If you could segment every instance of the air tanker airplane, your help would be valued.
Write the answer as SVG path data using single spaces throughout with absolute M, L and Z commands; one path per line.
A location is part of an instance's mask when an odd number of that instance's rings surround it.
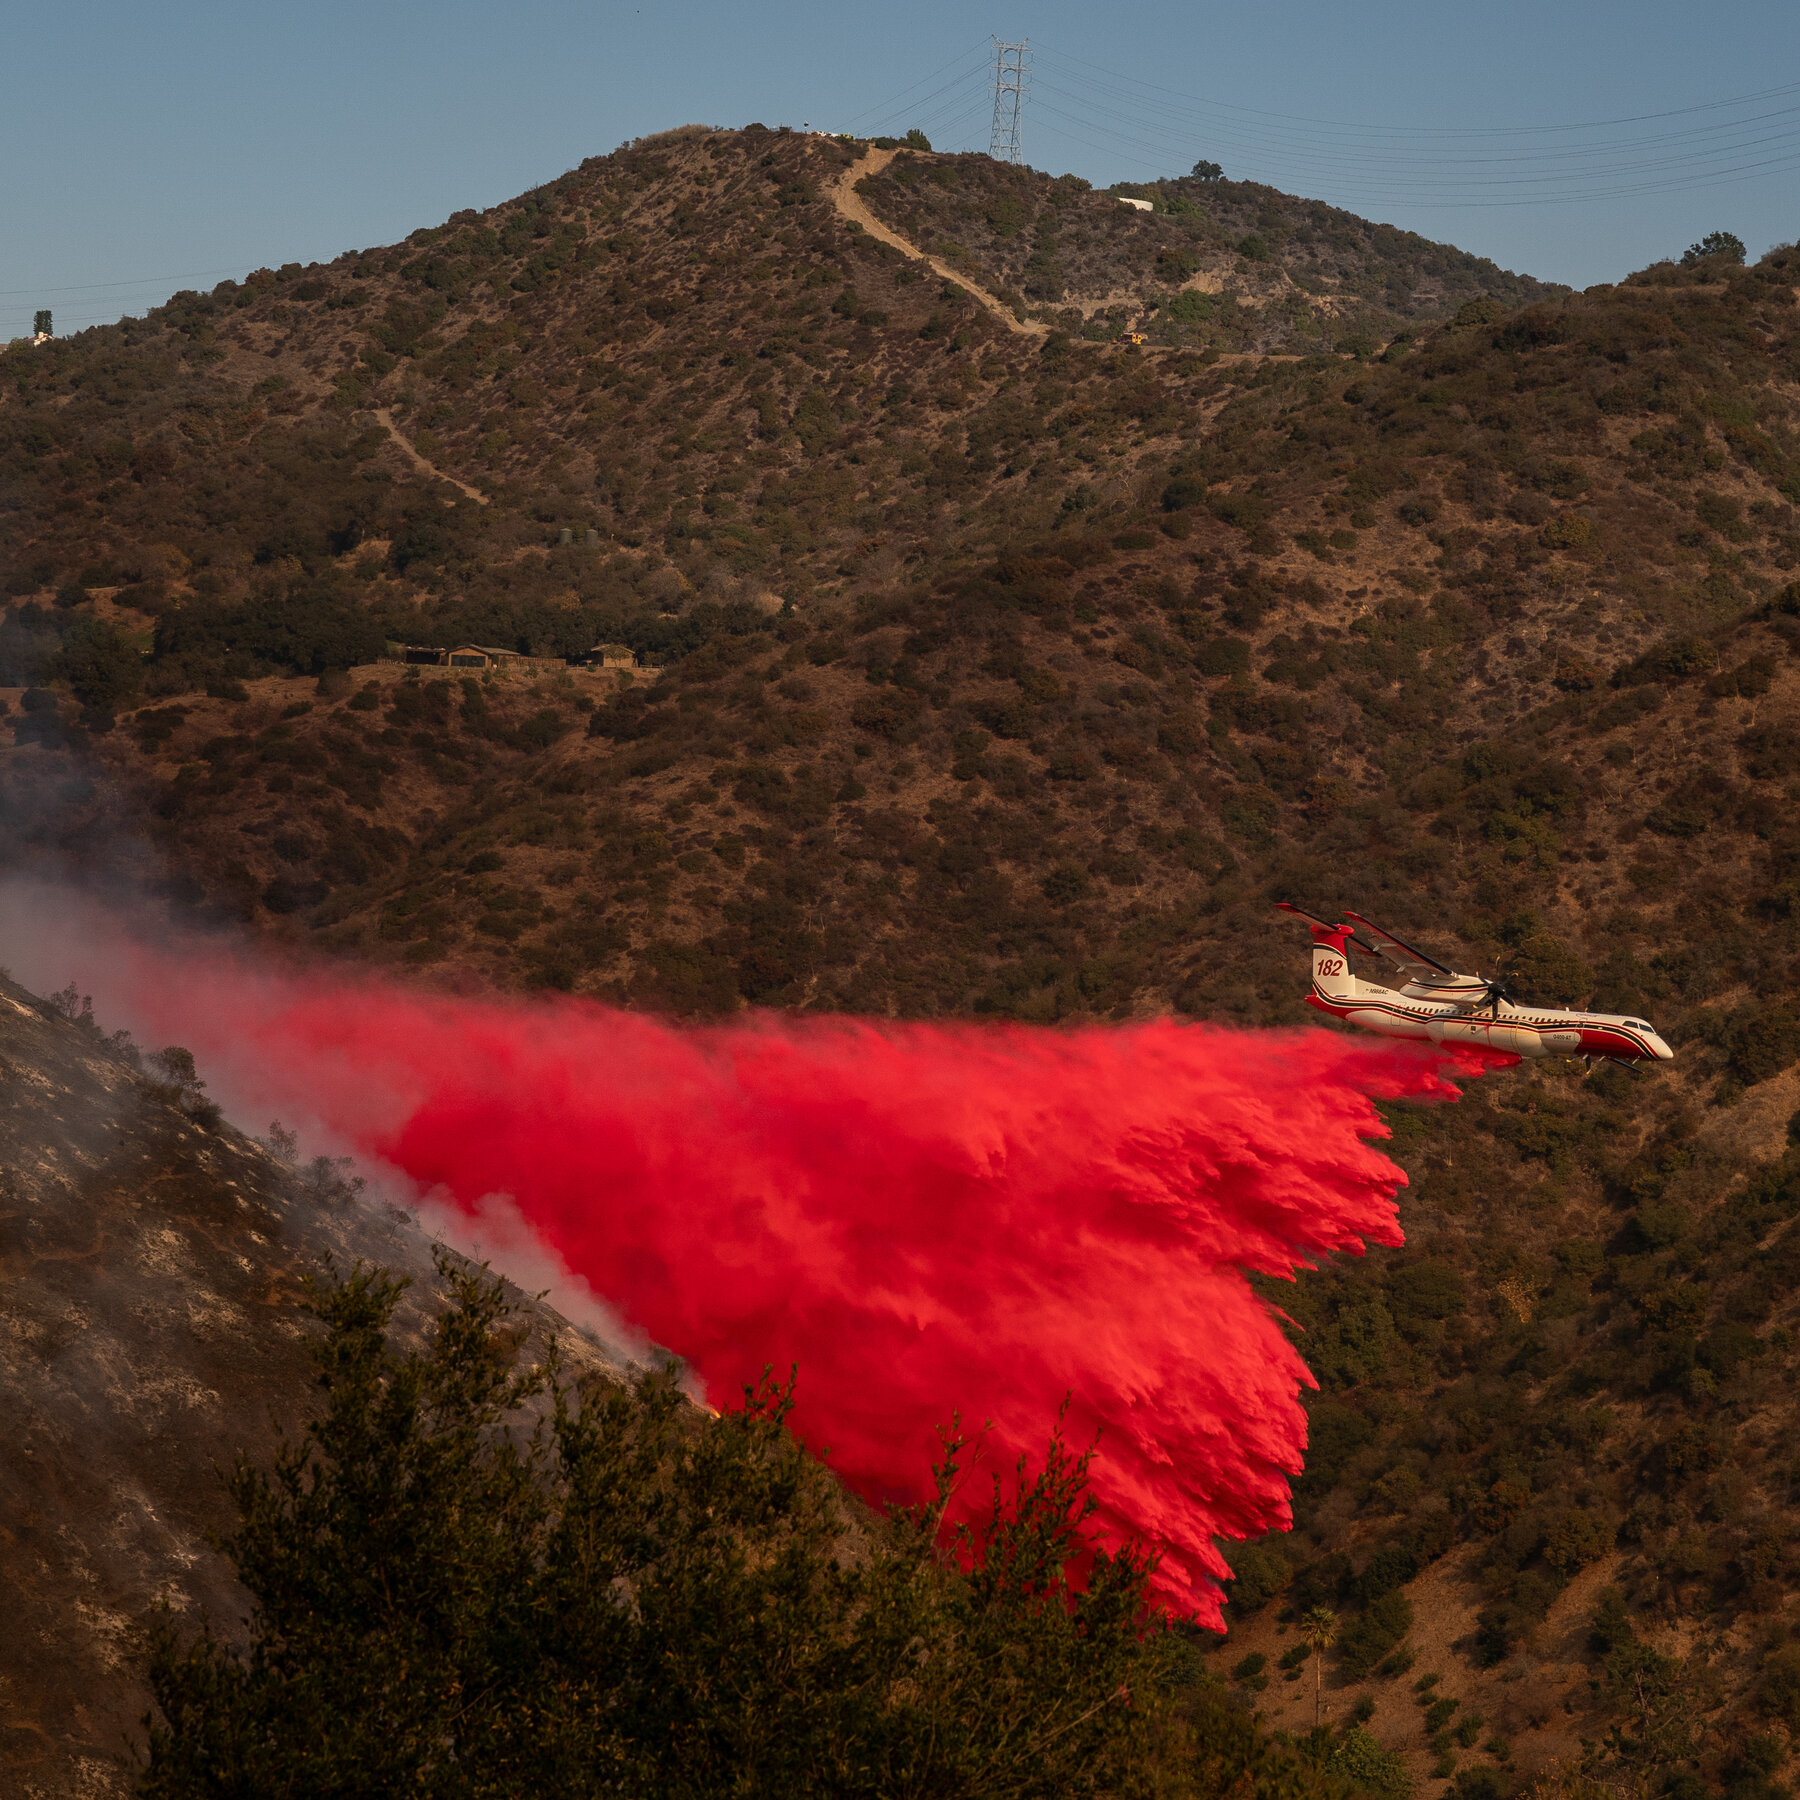
M 1638 1018 L 1522 1005 L 1500 981 L 1454 972 L 1351 911 L 1343 911 L 1345 923 L 1328 924 L 1285 901 L 1276 905 L 1309 923 L 1313 937 L 1312 986 L 1307 1003 L 1335 1017 L 1380 1034 L 1404 1038 L 1476 1045 L 1525 1057 L 1580 1056 L 1629 1064 L 1670 1060 L 1674 1053 L 1648 1022 Z M 1347 945 L 1351 944 L 1395 966 L 1407 979 L 1398 990 L 1360 980 L 1350 971 Z

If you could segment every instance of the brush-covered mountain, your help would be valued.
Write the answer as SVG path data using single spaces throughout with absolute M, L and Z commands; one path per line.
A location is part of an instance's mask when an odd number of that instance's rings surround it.
M 1513 310 L 1487 293 L 1442 316 L 1263 356 L 1215 314 L 1142 351 L 1089 342 L 995 293 L 1057 199 L 1047 177 L 915 154 L 915 186 L 856 188 L 859 147 L 779 133 L 689 131 L 598 159 L 523 200 L 321 268 L 271 271 L 129 324 L 4 357 L 8 855 L 151 872 L 184 906 L 240 920 L 272 941 L 506 987 L 544 985 L 692 1014 L 763 1005 L 1051 1020 L 1166 1012 L 1269 1025 L 1303 1021 L 1304 947 L 1267 903 L 1349 904 L 1544 1001 L 1580 1000 L 1653 1017 L 1681 1054 L 1650 1079 L 1556 1064 L 1487 1079 L 1459 1107 L 1395 1113 L 1409 1248 L 1322 1271 L 1285 1298 L 1322 1380 L 1297 1533 L 1245 1551 L 1228 1663 L 1265 1710 L 1302 1691 L 1293 1621 L 1318 1604 L 1341 1617 L 1326 1699 L 1475 1800 L 1559 1763 L 1625 1789 L 1769 1795 L 1800 1709 L 1791 1218 L 1799 1211 L 1800 977 L 1800 586 L 1800 258 L 1676 263 Z M 1083 232 L 1145 234 L 1144 294 L 1180 292 L 1154 261 L 1194 241 L 1188 217 L 1073 193 Z M 484 644 L 539 660 L 469 671 L 376 661 L 383 644 Z M 1024 224 L 991 245 L 956 217 L 940 167 L 980 199 L 1016 191 Z M 904 237 L 916 203 L 954 280 L 867 227 Z M 636 666 L 573 670 L 561 660 L 605 643 Z

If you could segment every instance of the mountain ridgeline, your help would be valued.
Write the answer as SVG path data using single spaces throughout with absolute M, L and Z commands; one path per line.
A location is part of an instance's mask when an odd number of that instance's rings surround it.
M 753 1006 L 1041 1021 L 1175 1012 L 1260 1026 L 1303 1023 L 1304 945 L 1268 904 L 1347 905 L 1542 1002 L 1581 1001 L 1654 1019 L 1679 1059 L 1650 1079 L 1553 1064 L 1483 1079 L 1457 1107 L 1391 1109 L 1408 1247 L 1318 1271 L 1281 1296 L 1321 1382 L 1294 1534 L 1241 1549 L 1227 1665 L 1244 1701 L 1298 1731 L 1312 1722 L 1298 1620 L 1335 1612 L 1324 1704 L 1469 1800 L 1542 1779 L 1765 1800 L 1800 1722 L 1793 1219 L 1800 1214 L 1800 831 L 1800 255 L 1695 257 L 1573 295 L 1245 184 L 1181 181 L 1135 191 L 1153 210 L 981 158 L 903 152 L 859 175 L 860 146 L 789 133 L 688 129 L 598 158 L 522 199 L 323 266 L 265 271 L 126 323 L 0 358 L 4 853 L 151 881 L 176 904 L 289 946 L 505 988 L 551 987 L 697 1016 Z M 501 668 L 406 668 L 386 644 L 504 650 Z M 850 217 L 847 193 L 917 257 Z M 615 667 L 564 666 L 601 644 Z

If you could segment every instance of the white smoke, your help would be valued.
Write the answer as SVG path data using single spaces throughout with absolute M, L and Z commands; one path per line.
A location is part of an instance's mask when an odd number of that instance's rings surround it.
M 65 882 L 27 874 L 0 875 L 0 971 L 41 997 L 71 984 L 91 1001 L 102 1033 L 125 1030 L 149 1053 L 165 1047 L 144 1038 L 148 1022 L 134 1010 L 133 946 L 140 943 L 168 967 L 216 956 L 255 968 L 262 956 L 243 934 L 217 929 L 203 934 L 185 929 L 169 918 L 166 907 L 145 895 L 104 900 Z M 474 1216 L 435 1197 L 389 1166 L 359 1162 L 357 1170 L 367 1184 L 362 1204 L 411 1211 L 429 1238 L 494 1270 L 597 1339 L 614 1360 L 643 1367 L 667 1359 L 647 1337 L 628 1323 L 525 1224 L 509 1195 L 488 1195 Z M 353 1148 L 320 1119 L 294 1115 L 292 1096 L 278 1101 L 268 1090 L 266 1074 L 251 1063 L 236 1064 L 213 1049 L 198 1072 L 229 1122 L 253 1137 L 265 1132 L 276 1109 L 298 1141 L 293 1155 L 302 1166 L 317 1157 L 346 1158 Z M 693 1399 L 705 1402 L 697 1376 L 687 1371 L 683 1381 Z

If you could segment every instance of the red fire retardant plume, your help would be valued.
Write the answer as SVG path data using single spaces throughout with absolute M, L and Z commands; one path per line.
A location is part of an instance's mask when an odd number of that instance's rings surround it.
M 1369 1140 L 1384 1135 L 1370 1096 L 1455 1095 L 1440 1071 L 1474 1062 L 1312 1030 L 1261 1032 L 1167 1023 L 1061 1030 L 767 1018 L 691 1030 L 577 1001 L 530 1005 L 427 997 L 368 979 L 350 987 L 193 965 L 133 982 L 132 1011 L 286 1117 L 297 1111 L 468 1211 L 504 1193 L 547 1245 L 632 1323 L 688 1360 L 721 1404 L 765 1371 L 799 1365 L 795 1426 L 855 1487 L 878 1502 L 922 1495 L 941 1422 L 990 1423 L 985 1469 L 1040 1455 L 1066 1394 L 1074 1444 L 1102 1433 L 1091 1475 L 1105 1537 L 1143 1540 L 1163 1554 L 1159 1585 L 1169 1605 L 1217 1626 L 1225 1565 L 1213 1543 L 1290 1524 L 1288 1478 L 1303 1466 L 1305 1366 L 1242 1271 L 1284 1276 L 1324 1254 L 1401 1243 L 1394 1198 L 1405 1177 Z

